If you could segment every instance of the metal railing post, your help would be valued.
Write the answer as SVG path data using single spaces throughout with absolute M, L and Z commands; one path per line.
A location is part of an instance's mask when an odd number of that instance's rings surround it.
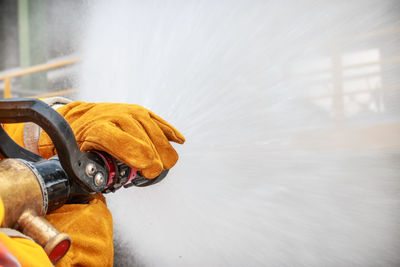
M 6 77 L 4 80 L 4 89 L 3 98 L 10 98 L 11 96 L 11 79 L 10 77 Z

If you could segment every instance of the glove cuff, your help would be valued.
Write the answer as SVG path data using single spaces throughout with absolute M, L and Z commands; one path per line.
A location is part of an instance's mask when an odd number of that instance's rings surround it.
M 42 129 L 36 124 L 35 123 L 27 122 L 24 126 L 23 133 L 23 137 L 24 147 L 34 153 L 39 154 L 39 149 L 38 145 L 40 136 Z M 51 107 L 56 110 L 56 109 L 69 103 L 73 101 L 72 100 L 62 97 L 52 97 L 50 98 L 42 99 L 42 101 L 49 105 Z

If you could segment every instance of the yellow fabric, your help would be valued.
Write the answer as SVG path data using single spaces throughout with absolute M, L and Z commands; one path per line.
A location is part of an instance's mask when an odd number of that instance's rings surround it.
M 0 243 L 2 243 L 21 264 L 23 267 L 27 266 L 34 267 L 45 267 L 49 266 L 49 267 L 53 266 L 41 246 L 32 241 L 28 239 L 22 238 L 12 238 L 0 232 Z
M 90 204 L 73 204 L 65 205 L 53 212 L 47 215 L 46 219 L 55 226 L 58 230 L 69 234 L 72 241 L 70 250 L 56 265 L 56 267 L 83 266 L 113 266 L 113 232 L 112 217 L 105 203 L 105 199 L 101 194 L 97 194 L 94 200 L 91 201 Z
M 19 262 L 22 266 L 41 267 L 53 266 L 41 246 L 32 241 L 28 239 L 17 237 L 10 237 L 0 232 L 0 243 L 4 245 L 10 252 Z M 0 197 L 0 213 L 4 216 L 4 207 L 2 201 Z M 3 216 L 1 216 L 0 225 L 2 221 Z
M 81 150 L 100 150 L 108 153 L 117 159 L 138 170 L 146 177 L 150 178 L 154 178 L 164 169 L 169 169 L 174 166 L 178 159 L 178 154 L 169 142 L 170 141 L 176 142 L 182 144 L 185 140 L 183 136 L 172 126 L 167 122 L 152 112 L 138 105 L 129 104 L 73 102 L 57 109 L 57 110 L 68 122 L 73 130 L 79 146 Z M 47 158 L 54 155 L 54 147 L 48 135 L 42 132 L 39 142 L 39 150 L 40 154 Z
M 4 217 L 4 205 L 1 198 L 0 196 L 0 226 L 3 221 Z
M 12 124 L 3 124 L 3 127 L 4 129 L 13 140 L 19 145 L 23 147 L 24 147 L 23 135 L 24 123 L 16 123 Z

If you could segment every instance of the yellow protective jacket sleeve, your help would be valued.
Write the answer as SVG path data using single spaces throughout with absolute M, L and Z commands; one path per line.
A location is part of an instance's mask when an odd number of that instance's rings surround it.
M 58 209 L 47 215 L 46 219 L 56 227 L 60 231 L 69 234 L 72 240 L 70 249 L 67 253 L 56 265 L 57 267 L 80 266 L 113 266 L 113 233 L 112 216 L 106 206 L 104 197 L 98 193 L 95 198 L 88 204 L 73 204 L 65 205 Z
M 66 266 L 83 266 L 87 267 L 94 266 L 113 266 L 113 223 L 111 214 L 106 205 L 104 197 L 99 193 L 89 204 L 73 204 L 65 205 L 47 215 L 46 219 L 50 221 L 59 231 L 69 234 L 72 240 L 71 246 L 68 252 L 61 260 L 56 263 L 55 267 Z M 23 146 L 23 124 L 5 124 L 4 128 L 7 132 L 19 145 Z M 29 249 L 26 254 L 33 255 Z

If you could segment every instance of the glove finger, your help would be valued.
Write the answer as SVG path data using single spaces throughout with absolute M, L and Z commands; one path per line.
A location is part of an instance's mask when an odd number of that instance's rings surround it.
M 145 141 L 147 145 L 146 148 L 150 153 L 150 149 L 154 157 L 152 161 L 150 161 L 150 157 L 147 165 L 146 163 L 144 167 L 138 166 L 136 167 L 132 164 L 131 166 L 129 159 L 123 160 L 119 160 L 138 170 L 142 173 L 141 174 L 147 178 L 154 178 L 158 176 L 162 172 L 163 168 L 162 160 L 161 160 L 156 148 L 141 124 L 135 120 L 133 120 L 128 116 L 122 118 L 118 118 L 118 122 L 113 122 L 113 124 L 125 133 L 131 135 L 131 138 L 138 138 Z M 129 143 L 130 149 L 133 150 L 137 150 L 137 153 L 142 153 L 145 151 L 139 152 L 141 151 L 137 145 L 133 143 Z M 143 160 L 138 158 L 139 161 Z M 122 140 L 118 140 L 119 143 Z
M 185 142 L 185 138 L 184 137 L 179 131 L 166 121 L 154 113 L 150 111 L 149 110 L 150 117 L 156 122 L 159 127 L 164 133 L 166 137 L 167 137 L 169 141 L 172 141 L 177 143 L 182 144 Z
M 147 168 L 145 168 L 141 170 L 140 171 L 143 176 L 147 178 L 152 179 L 156 177 L 161 173 L 163 169 L 163 166 L 161 162 L 162 161 L 158 161 L 154 164 L 153 164 Z
M 158 175 L 162 170 L 162 164 L 154 146 L 139 124 L 135 121 L 123 119 L 119 118 L 118 122 L 107 122 L 97 123 L 85 133 L 86 138 L 80 142 L 80 149 L 86 151 L 95 149 L 96 150 L 101 150 L 106 152 L 127 165 L 140 171 L 147 177 L 142 171 L 146 169 L 146 174 L 151 174 L 152 178 Z M 133 131 L 134 135 L 131 134 Z
M 160 127 L 158 127 L 158 124 L 152 120 L 146 119 L 138 121 L 143 127 L 149 137 L 154 145 L 156 150 L 158 153 L 163 164 L 164 169 L 169 169 L 174 166 L 178 159 L 178 154 L 169 142 L 166 136 Z

